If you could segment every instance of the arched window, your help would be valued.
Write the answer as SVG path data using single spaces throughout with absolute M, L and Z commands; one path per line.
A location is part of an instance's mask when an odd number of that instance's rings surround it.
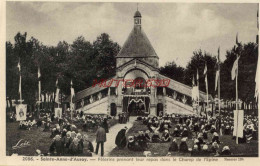
M 112 116 L 116 116 L 117 112 L 117 108 L 115 103 L 111 103 L 110 108 L 111 108 L 110 115 Z

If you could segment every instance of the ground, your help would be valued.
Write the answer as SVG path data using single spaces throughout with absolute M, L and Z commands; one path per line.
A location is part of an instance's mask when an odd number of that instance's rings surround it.
M 258 141 L 252 141 L 251 143 L 247 144 L 241 144 L 237 145 L 230 135 L 222 135 L 224 136 L 220 136 L 220 140 L 222 143 L 220 146 L 220 150 L 221 148 L 222 150 L 223 146 L 228 145 L 230 148 L 234 156 L 257 156 L 258 152 Z M 147 150 L 152 152 L 153 156 L 166 156 L 168 152 L 168 149 L 170 145 L 170 143 L 150 143 L 148 144 L 148 148 Z M 138 157 L 144 156 L 142 152 L 129 151 L 127 148 L 121 149 L 116 148 L 111 151 L 110 156 L 118 157 L 122 157 L 126 156 L 131 157 L 140 156 Z M 148 128 L 139 121 L 135 121 L 132 128 L 127 132 L 127 137 L 135 135 L 140 130 L 146 131 Z M 173 153 L 172 156 L 190 156 L 190 153 Z M 190 148 L 193 146 L 193 142 L 191 139 L 187 140 L 188 147 Z M 207 140 L 211 140 L 212 136 L 213 135 L 209 134 L 209 139 Z M 177 138 L 177 143 L 179 143 L 181 138 Z M 174 130 L 172 128 L 170 131 Z
M 13 153 L 17 153 L 21 155 L 31 156 L 35 154 L 36 149 L 40 149 L 43 153 L 47 153 L 51 144 L 52 140 L 52 138 L 50 138 L 51 132 L 43 132 L 43 127 L 37 129 L 35 126 L 30 130 L 22 130 L 18 129 L 19 127 L 19 122 L 15 122 L 9 123 L 9 121 L 6 125 L 6 153 L 7 155 L 11 155 Z M 30 142 L 30 146 L 21 148 L 16 150 L 12 150 L 12 146 L 16 145 L 17 143 L 20 139 L 28 140 Z M 95 132 L 82 132 L 82 131 L 79 126 L 78 128 L 80 133 L 89 135 L 88 136 L 90 141 L 94 141 L 95 137 Z M 115 126 L 113 125 L 117 124 L 118 120 L 114 119 L 108 121 L 110 127 Z M 51 125 L 54 126 L 54 123 Z
M 42 132 L 43 128 L 34 128 L 30 130 L 18 130 L 19 122 L 14 122 L 12 123 L 7 123 L 6 132 L 6 139 L 7 145 L 6 143 L 7 156 L 15 152 L 12 148 L 20 139 L 28 140 L 31 145 L 17 150 L 17 154 L 24 155 L 30 156 L 34 155 L 36 149 L 40 149 L 43 153 L 47 153 L 51 143 L 50 132 Z M 116 119 L 109 122 L 111 127 L 109 132 L 107 136 L 107 141 L 105 144 L 105 156 L 120 157 L 144 157 L 143 152 L 135 152 L 131 151 L 126 148 L 122 149 L 118 149 L 115 145 L 115 138 L 119 130 L 125 126 L 130 128 L 127 133 L 127 136 L 134 135 L 140 130 L 146 131 L 148 128 L 139 121 L 133 121 L 136 119 L 132 116 L 128 124 L 115 124 L 117 123 Z M 228 145 L 235 156 L 257 156 L 258 152 L 258 141 L 253 141 L 248 144 L 241 144 L 237 145 L 231 136 L 224 135 L 220 137 L 220 141 L 223 142 L 220 147 L 221 150 L 223 146 Z M 153 156 L 165 156 L 168 152 L 168 150 L 170 143 L 149 143 L 148 150 L 152 152 Z M 95 132 L 87 132 L 89 133 L 82 132 L 89 135 L 89 138 L 93 143 L 95 149 Z M 190 156 L 189 153 L 182 154 L 178 153 L 174 153 L 173 156 Z M 192 148 L 193 142 L 190 138 L 188 141 L 188 146 Z M 177 138 L 178 143 L 180 140 L 180 138 Z M 210 134 L 209 139 L 212 138 Z

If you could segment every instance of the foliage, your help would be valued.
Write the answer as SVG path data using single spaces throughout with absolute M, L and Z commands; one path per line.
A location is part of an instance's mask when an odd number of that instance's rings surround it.
M 53 94 L 56 88 L 55 83 L 58 78 L 58 85 L 63 95 L 70 95 L 71 79 L 73 82 L 73 86 L 76 92 L 91 86 L 92 80 L 98 76 L 101 78 L 107 78 L 113 76 L 115 73 L 115 58 L 121 47 L 110 39 L 109 35 L 104 33 L 97 37 L 97 38 L 93 43 L 86 41 L 84 37 L 80 36 L 74 40 L 71 45 L 65 41 L 61 41 L 55 46 L 46 46 L 44 45 L 36 39 L 32 37 L 27 41 L 27 33 L 22 34 L 20 33 L 16 33 L 14 46 L 11 42 L 6 42 L 6 82 L 7 96 L 10 100 L 19 98 L 18 93 L 19 75 L 17 65 L 20 57 L 22 80 L 22 96 L 25 101 L 25 103 L 33 105 L 37 100 L 38 86 L 38 67 L 40 67 L 41 75 L 40 79 L 41 83 L 41 89 L 43 94 Z

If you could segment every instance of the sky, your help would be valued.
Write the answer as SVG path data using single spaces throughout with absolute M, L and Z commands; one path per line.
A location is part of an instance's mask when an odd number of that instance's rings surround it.
M 156 52 L 160 59 L 158 64 L 161 66 L 168 62 L 174 61 L 179 65 L 185 67 L 196 50 L 201 49 L 216 57 L 218 48 L 220 46 L 220 59 L 225 61 L 225 53 L 233 47 L 235 43 L 237 32 L 238 34 L 238 40 L 244 43 L 255 42 L 257 31 L 257 12 L 258 4 L 242 4 L 214 3 L 138 3 L 138 9 L 142 15 L 142 28 L 148 37 Z M 52 46 L 56 46 L 59 41 L 65 41 L 70 44 L 79 36 L 84 36 L 86 40 L 93 42 L 101 33 L 108 33 L 113 41 L 117 42 L 122 47 L 134 25 L 133 16 L 137 8 L 137 3 L 102 3 L 80 2 L 6 2 L 6 40 L 14 43 L 14 36 L 19 32 L 23 33 L 27 32 L 28 39 L 32 36 L 36 38 L 45 45 Z

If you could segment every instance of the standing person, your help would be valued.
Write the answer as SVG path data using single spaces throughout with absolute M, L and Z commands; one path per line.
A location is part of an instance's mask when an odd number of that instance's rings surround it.
M 103 122 L 103 126 L 107 134 L 108 132 L 109 134 L 109 129 L 107 121 L 107 118 L 104 118 Z
M 104 142 L 106 142 L 106 133 L 104 128 L 100 125 L 98 125 L 98 128 L 96 134 L 96 144 L 97 142 L 96 147 L 96 154 L 98 154 L 99 146 L 101 143 L 101 156 L 105 155 L 104 154 Z

